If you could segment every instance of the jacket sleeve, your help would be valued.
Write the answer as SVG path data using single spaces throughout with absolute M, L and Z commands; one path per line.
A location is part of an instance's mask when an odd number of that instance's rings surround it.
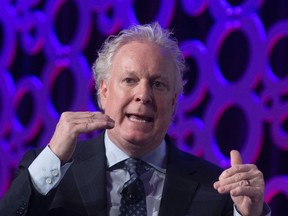
M 11 183 L 10 187 L 4 196 L 0 201 L 0 215 L 3 216 L 34 216 L 39 215 L 43 216 L 47 215 L 47 212 L 55 195 L 56 189 L 54 189 L 44 196 L 37 192 L 34 188 L 32 183 L 30 177 L 28 170 L 29 165 L 31 164 L 38 154 L 35 150 L 30 150 L 32 151 L 27 152 L 21 161 L 17 170 L 15 179 Z

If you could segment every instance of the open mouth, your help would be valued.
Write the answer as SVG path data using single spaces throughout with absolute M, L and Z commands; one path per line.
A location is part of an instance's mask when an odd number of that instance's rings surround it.
M 155 120 L 151 117 L 149 117 L 141 115 L 131 114 L 127 114 L 127 116 L 129 119 L 130 120 L 135 122 L 148 123 L 152 122 Z

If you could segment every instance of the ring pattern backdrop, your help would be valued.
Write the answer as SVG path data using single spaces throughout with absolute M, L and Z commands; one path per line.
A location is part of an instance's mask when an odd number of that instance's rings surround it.
M 134 23 L 145 23 L 158 21 L 163 27 L 173 29 L 190 68 L 185 75 L 187 81 L 184 94 L 179 98 L 178 107 L 168 133 L 175 139 L 178 147 L 187 152 L 200 156 L 225 168 L 229 166 L 229 151 L 234 148 L 240 150 L 245 163 L 255 163 L 263 171 L 266 182 L 265 200 L 269 203 L 275 216 L 287 210 L 288 192 L 288 172 L 287 168 L 288 156 L 288 62 L 288 10 L 288 3 L 284 0 L 245 0 L 241 1 L 209 0 L 152 0 L 148 1 L 134 0 L 18 0 L 14 1 L 2 0 L 0 4 L 0 188 L 0 197 L 5 193 L 12 179 L 20 159 L 29 148 L 44 146 L 48 143 L 62 111 L 98 110 L 91 70 L 92 63 L 97 56 L 97 52 L 106 37 Z M 80 139 L 96 135 L 94 134 L 83 135 Z

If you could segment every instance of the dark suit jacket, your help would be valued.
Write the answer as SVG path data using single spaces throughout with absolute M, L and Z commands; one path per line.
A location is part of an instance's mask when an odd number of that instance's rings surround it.
M 33 188 L 27 169 L 31 163 L 41 150 L 37 150 L 29 151 L 24 157 L 20 163 L 18 174 L 12 183 L 9 190 L 0 202 L 0 216 L 7 216 L 21 215 L 38 216 L 102 216 L 107 215 L 106 194 L 106 160 L 103 133 L 95 139 L 78 143 L 74 156 L 74 162 L 60 183 L 58 187 L 49 192 L 48 196 L 44 196 L 36 192 Z M 220 195 L 217 191 L 213 189 L 213 184 L 217 179 L 222 170 L 214 165 L 199 158 L 180 151 L 171 142 L 167 136 L 166 141 L 169 148 L 167 169 L 159 215 L 162 216 L 182 216 L 187 215 L 204 216 L 233 215 L 233 204 L 229 195 Z

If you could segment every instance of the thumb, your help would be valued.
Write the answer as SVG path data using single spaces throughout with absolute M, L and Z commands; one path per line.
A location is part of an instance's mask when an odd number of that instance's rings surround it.
M 239 151 L 235 150 L 232 150 L 230 153 L 231 162 L 231 166 L 238 164 L 242 164 L 242 159 L 240 154 Z

